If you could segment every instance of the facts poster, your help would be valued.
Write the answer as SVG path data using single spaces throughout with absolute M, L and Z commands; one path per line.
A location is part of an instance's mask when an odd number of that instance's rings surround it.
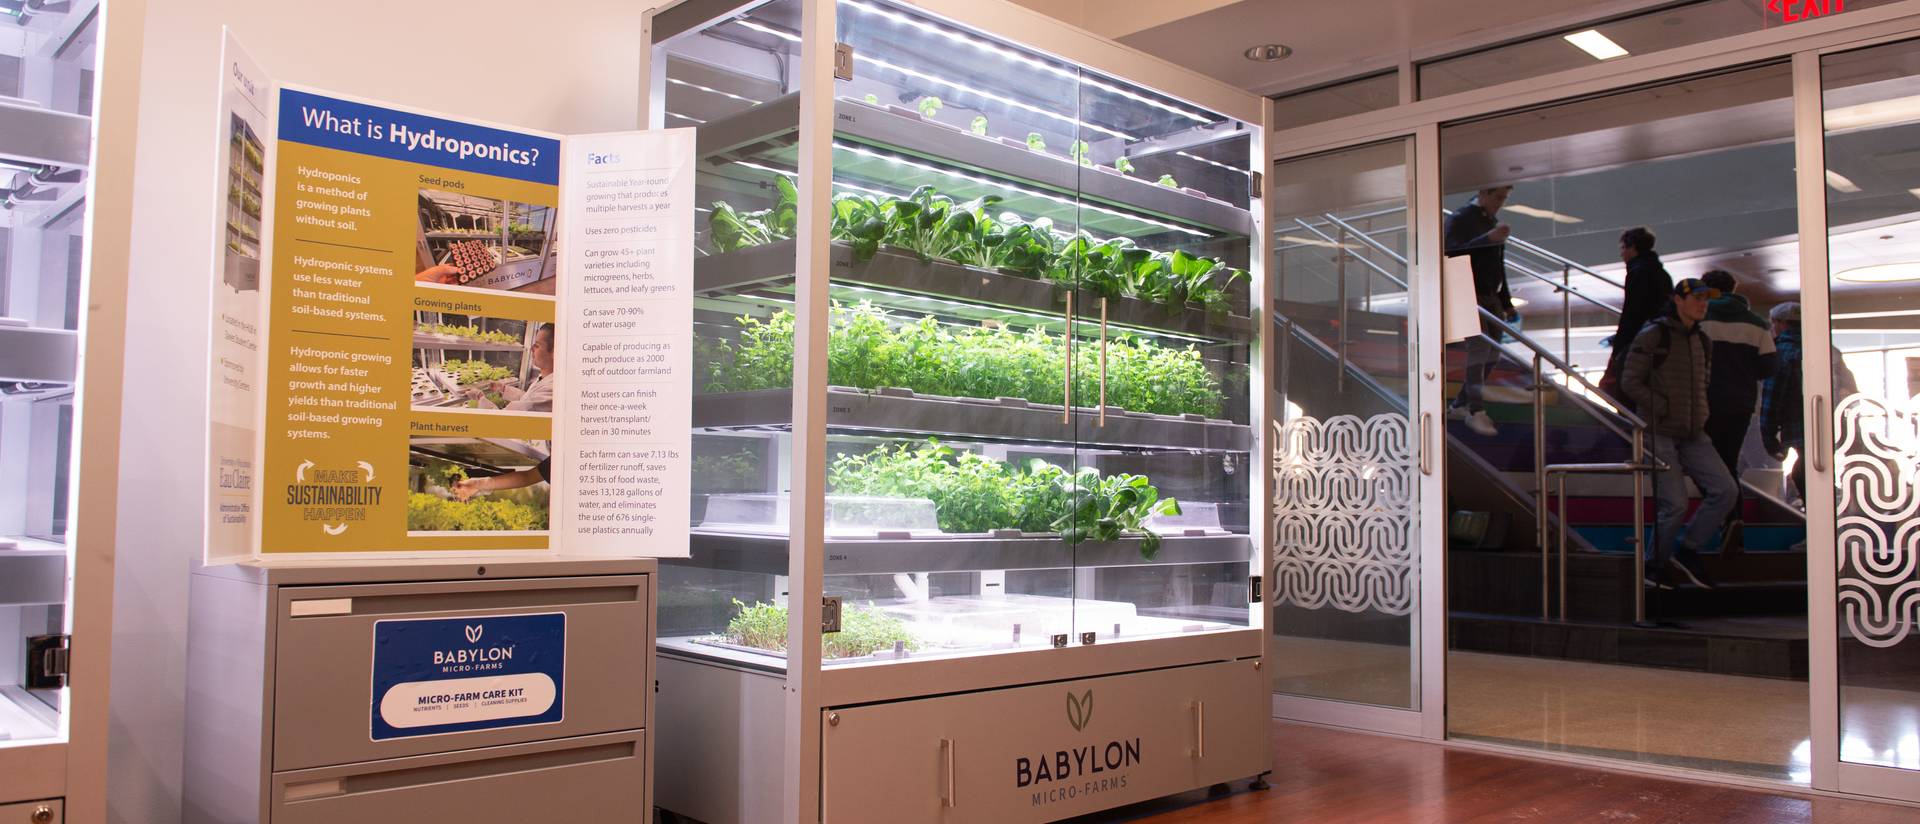
M 692 226 L 682 207 L 694 197 L 694 131 L 687 129 L 572 136 L 564 168 L 567 191 L 566 271 L 563 327 L 571 331 L 560 364 L 571 379 L 562 394 L 570 428 L 555 475 L 570 489 L 561 512 L 567 548 L 585 552 L 615 552 L 642 545 L 655 557 L 683 557 L 689 554 L 688 533 L 691 409 L 693 315 Z
M 264 553 L 544 550 L 549 546 L 553 492 L 549 469 L 555 436 L 556 352 L 569 336 L 555 327 L 557 295 L 563 290 L 558 262 L 560 137 L 454 119 L 284 86 L 277 100 L 270 278 L 265 285 L 266 361 L 259 479 L 262 501 L 260 550 Z

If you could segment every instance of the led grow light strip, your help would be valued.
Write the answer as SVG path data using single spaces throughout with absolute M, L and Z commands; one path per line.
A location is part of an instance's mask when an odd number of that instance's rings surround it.
M 664 113 L 671 117 L 679 118 L 697 124 L 703 124 L 708 121 L 701 119 L 670 111 Z
M 839 291 L 908 298 L 917 304 L 905 311 L 919 311 L 922 304 L 935 304 L 974 312 L 985 311 L 1028 319 L 1035 322 L 1036 326 L 1060 323 L 1064 317 L 1059 314 L 1043 314 L 1015 308 L 961 302 L 916 294 L 903 294 L 899 292 L 834 282 L 832 288 Z M 1131 334 L 1142 337 L 1162 338 L 1200 344 L 1213 344 L 1212 340 L 1162 330 L 1127 326 L 1114 322 L 1115 327 L 1124 328 Z M 1076 316 L 1074 327 L 1094 328 L 1099 321 Z M 969 324 L 942 321 L 941 324 L 958 328 L 976 328 Z M 885 306 L 881 308 L 894 309 L 899 307 Z
M 953 29 L 928 23 L 891 10 L 885 9 L 857 0 L 841 0 L 840 4 L 884 19 L 998 56 L 1009 61 L 1090 86 L 1115 95 L 1205 124 L 1215 122 L 1213 118 L 1157 100 L 1111 84 L 1097 78 L 1083 75 L 982 39 L 971 37 Z
M 755 105 L 759 105 L 764 102 L 710 87 L 693 83 L 668 76 L 667 82 L 673 84 L 687 87 Z
M 855 59 L 869 63 L 877 67 L 970 94 L 1011 107 L 1020 109 L 1081 128 L 1106 134 L 1129 141 L 1135 141 L 1139 138 L 1021 101 L 995 94 L 960 83 L 856 52 Z M 797 42 L 801 38 L 743 18 L 733 21 L 754 31 L 765 33 Z
M 1199 156 L 1183 151 L 1175 151 L 1176 155 L 1197 161 L 1223 169 L 1245 175 L 1250 174 L 1247 170 Z
M 876 159 L 1014 193 L 1023 196 L 1037 198 L 1080 209 L 1084 209 L 1188 234 L 1198 237 L 1211 237 L 1206 233 L 1185 227 L 1115 210 L 1095 204 L 1072 200 L 1052 194 L 1008 185 L 1000 182 L 919 162 L 902 157 L 886 154 L 843 142 L 836 141 L 833 148 L 857 155 Z

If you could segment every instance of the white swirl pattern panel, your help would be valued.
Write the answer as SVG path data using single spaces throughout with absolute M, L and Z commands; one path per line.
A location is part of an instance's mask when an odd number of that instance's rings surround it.
M 1312 609 L 1331 607 L 1351 613 L 1374 611 L 1394 615 L 1408 615 L 1414 607 L 1411 508 L 1414 473 L 1410 451 L 1410 424 L 1407 416 L 1391 413 L 1366 418 L 1344 415 L 1322 420 L 1302 416 L 1274 427 L 1274 515 L 1275 565 L 1272 588 L 1276 602 Z
M 1920 620 L 1920 551 L 1920 468 L 1920 403 L 1910 400 L 1904 409 L 1882 398 L 1856 394 L 1842 400 L 1835 410 L 1835 445 L 1837 598 L 1842 617 L 1854 638 L 1871 647 L 1888 648 L 1905 641 Z

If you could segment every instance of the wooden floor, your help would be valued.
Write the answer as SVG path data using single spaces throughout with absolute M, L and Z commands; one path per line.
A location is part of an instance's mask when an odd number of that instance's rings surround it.
M 1311 822 L 1315 824 L 1423 824 L 1445 822 L 1523 822 L 1530 824 L 1570 824 L 1576 822 L 1630 822 L 1642 824 L 1920 824 L 1920 808 L 1764 792 L 1576 767 L 1561 763 L 1492 754 L 1400 739 L 1275 723 L 1272 789 L 1248 792 L 1245 782 L 1235 783 L 1233 795 L 1208 801 L 1202 792 L 1076 821 L 1080 824 L 1134 822 L 1159 824 L 1268 824 L 1275 822 Z

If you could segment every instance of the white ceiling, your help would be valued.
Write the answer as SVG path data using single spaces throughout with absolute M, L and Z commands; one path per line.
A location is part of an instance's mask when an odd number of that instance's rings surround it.
M 1266 94 L 1317 84 L 1399 64 L 1402 59 L 1430 57 L 1577 24 L 1657 4 L 1659 0 L 1444 0 L 1242 0 L 1233 3 L 1220 0 L 1015 0 L 1020 3 L 1080 27 L 1246 89 Z M 1274 63 L 1251 62 L 1241 54 L 1246 48 L 1267 43 L 1282 43 L 1295 49 L 1293 57 Z

